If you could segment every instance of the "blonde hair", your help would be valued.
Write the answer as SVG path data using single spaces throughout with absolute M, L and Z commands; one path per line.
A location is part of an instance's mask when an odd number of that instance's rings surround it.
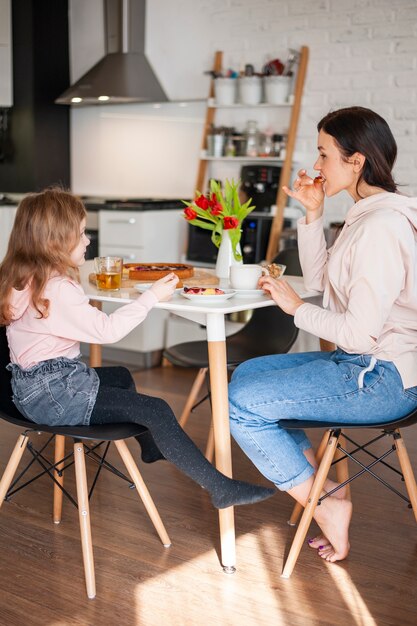
M 43 297 L 44 288 L 51 275 L 67 275 L 73 278 L 78 278 L 78 268 L 71 259 L 71 253 L 79 241 L 81 221 L 86 217 L 86 210 L 81 200 L 69 192 L 58 188 L 51 188 L 38 193 L 30 194 L 23 198 L 18 207 L 6 254 L 0 266 L 0 325 L 6 325 L 11 322 L 10 297 L 12 287 L 20 291 L 30 282 L 32 304 L 42 318 L 48 315 L 49 301 Z

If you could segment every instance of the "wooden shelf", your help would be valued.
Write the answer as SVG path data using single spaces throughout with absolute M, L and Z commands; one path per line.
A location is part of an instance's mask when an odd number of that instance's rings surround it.
M 278 157 L 244 156 L 224 156 L 218 157 L 212 156 L 208 156 L 205 151 L 202 151 L 200 159 L 207 161 L 216 161 L 239 162 L 270 162 L 282 164 L 284 163 L 284 160 Z
M 277 209 L 272 223 L 266 256 L 268 261 L 273 261 L 279 250 L 279 244 L 283 226 L 284 212 L 287 202 L 287 197 L 282 186 L 289 186 L 293 167 L 295 163 L 293 158 L 302 97 L 308 62 L 309 50 L 307 46 L 302 46 L 299 54 L 293 92 L 289 97 L 289 102 L 278 104 L 261 103 L 256 105 L 250 105 L 239 103 L 228 105 L 217 104 L 215 100 L 214 85 L 214 80 L 211 80 L 206 117 L 203 133 L 201 148 L 201 153 L 195 189 L 204 189 L 207 175 L 208 163 L 212 161 L 227 162 L 233 162 L 278 163 L 282 165 L 277 191 L 276 203 Z M 214 122 L 216 109 L 227 109 L 290 109 L 290 118 L 287 139 L 285 159 L 274 157 L 221 157 L 207 156 L 207 137 Z M 217 51 L 214 58 L 213 72 L 219 74 L 222 70 L 223 52 Z
M 252 108 L 256 109 L 261 108 L 270 108 L 285 107 L 287 108 L 293 106 L 293 102 L 288 102 L 275 104 L 267 103 L 263 102 L 258 104 L 250 104 L 236 103 L 228 105 L 226 104 L 218 104 L 214 98 L 208 98 L 208 107 L 217 109 L 221 108 L 232 109 L 245 109 Z

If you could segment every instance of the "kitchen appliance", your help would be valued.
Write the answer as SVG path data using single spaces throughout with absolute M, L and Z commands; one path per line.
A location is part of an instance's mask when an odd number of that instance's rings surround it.
M 271 213 L 271 207 L 276 204 L 277 191 L 281 172 L 281 167 L 272 165 L 261 165 L 253 164 L 247 165 L 241 167 L 241 191 L 247 198 L 252 198 L 252 204 L 256 206 L 256 213 L 265 212 Z
M 134 102 L 167 102 L 168 98 L 145 54 L 145 40 L 146 4 L 145 0 L 104 0 L 104 16 L 106 53 L 104 57 L 85 74 L 55 100 L 56 104 L 76 104 L 80 105 L 125 103 Z
M 252 213 L 242 222 L 242 234 L 240 242 L 244 263 L 257 263 L 265 259 L 273 216 L 263 213 Z M 187 257 L 186 261 L 196 264 L 206 265 L 215 264 L 217 256 L 218 250 L 211 241 L 211 231 L 189 225 L 188 238 Z

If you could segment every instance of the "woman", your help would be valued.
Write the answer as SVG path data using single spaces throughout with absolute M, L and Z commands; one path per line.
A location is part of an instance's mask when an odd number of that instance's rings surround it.
M 391 173 L 397 154 L 396 143 L 385 120 L 373 111 L 360 107 L 351 107 L 329 113 L 318 124 L 318 158 L 313 168 L 320 174 L 313 180 L 305 170 L 300 170 L 292 191 L 284 186 L 285 193 L 303 204 L 307 215 L 298 222 L 298 238 L 301 263 L 306 287 L 323 293 L 323 308 L 303 301 L 285 281 L 263 276 L 259 283 L 286 313 L 293 315 L 296 326 L 337 345 L 336 351 L 280 355 L 250 360 L 237 368 L 230 384 L 230 410 L 232 435 L 263 474 L 277 486 L 304 506 L 312 486 L 316 464 L 310 442 L 302 431 L 287 431 L 277 422 L 287 419 L 372 423 L 404 416 L 417 408 L 417 297 L 416 254 L 417 199 L 400 195 Z M 342 489 L 316 507 L 315 518 L 324 535 L 308 541 L 321 557 L 331 562 L 344 559 L 349 551 L 348 531 L 353 507 Z M 327 250 L 323 230 L 324 196 L 331 197 L 343 191 L 347 191 L 355 203 L 347 213 L 343 228 L 333 247 Z M 337 485 L 329 480 L 325 486 L 327 492 Z

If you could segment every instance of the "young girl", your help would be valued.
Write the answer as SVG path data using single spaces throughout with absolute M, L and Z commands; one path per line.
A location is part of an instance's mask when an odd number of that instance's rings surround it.
M 120 308 L 109 316 L 90 305 L 78 281 L 78 267 L 84 263 L 88 239 L 85 233 L 86 213 L 82 202 L 71 194 L 59 189 L 50 189 L 24 198 L 18 208 L 6 255 L 0 267 L 0 324 L 6 325 L 11 362 L 8 366 L 12 373 L 13 402 L 24 416 L 35 423 L 51 425 L 79 425 L 133 422 L 149 429 L 139 438 L 143 449 L 143 460 L 150 462 L 165 457 L 209 492 L 214 506 L 218 508 L 257 502 L 271 496 L 275 490 L 230 479 L 219 472 L 209 463 L 179 425 L 170 407 L 161 399 L 136 393 L 135 384 L 128 370 L 122 367 L 90 368 L 80 360 L 80 342 L 103 343 L 117 342 L 143 321 L 156 302 L 170 299 L 178 280 L 173 273 L 158 281 L 134 302 Z
M 415 410 L 417 405 L 417 199 L 399 194 L 391 173 L 397 153 L 396 143 L 386 121 L 373 111 L 358 106 L 328 113 L 318 124 L 318 156 L 314 169 L 321 175 L 314 179 L 300 169 L 292 191 L 285 187 L 286 193 L 301 202 L 307 211 L 298 224 L 298 243 L 305 284 L 310 289 L 323 292 L 323 308 L 303 301 L 286 282 L 265 277 L 259 280 L 262 286 L 286 313 L 293 315 L 296 326 L 337 345 L 337 351 L 279 355 L 247 361 L 235 370 L 229 390 L 232 434 L 260 471 L 278 487 L 305 506 L 312 486 L 316 464 L 309 440 L 302 431 L 287 431 L 282 426 L 283 420 L 289 419 L 370 424 L 402 417 Z M 315 517 L 324 534 L 309 541 L 323 559 L 334 562 L 345 558 L 349 551 L 348 531 L 353 507 L 341 489 L 336 496 L 326 498 L 316 510 Z M 347 213 L 343 229 L 332 248 L 326 250 L 323 226 L 324 197 L 334 195 L 345 190 L 355 202 Z M 326 492 L 336 486 L 329 481 Z

